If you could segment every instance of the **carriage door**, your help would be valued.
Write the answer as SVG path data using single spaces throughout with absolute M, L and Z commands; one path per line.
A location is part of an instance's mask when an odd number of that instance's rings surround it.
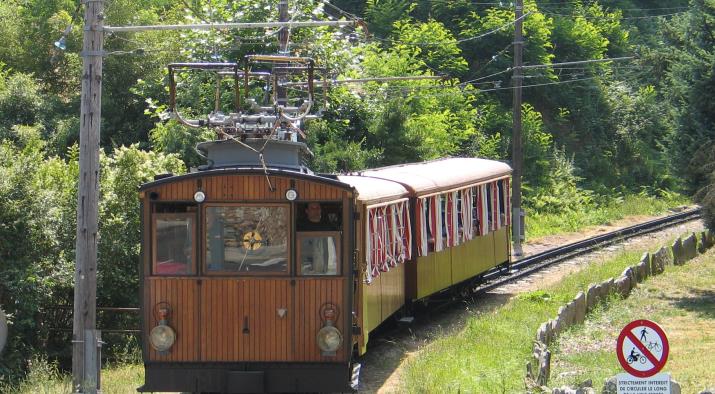
M 214 205 L 208 204 L 204 209 L 204 279 L 200 287 L 201 309 L 201 334 L 200 338 L 201 360 L 206 361 L 290 361 L 292 356 L 292 291 L 289 260 L 290 252 L 290 206 L 286 204 L 228 204 Z

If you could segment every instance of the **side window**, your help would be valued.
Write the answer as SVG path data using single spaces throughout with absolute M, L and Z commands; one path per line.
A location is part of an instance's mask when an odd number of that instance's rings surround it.
M 491 184 L 488 184 L 486 188 L 486 197 L 485 197 L 487 204 L 487 231 L 492 231 L 494 222 L 493 210 L 492 189 Z
M 436 233 L 436 225 L 434 222 L 434 218 L 432 215 L 434 208 L 432 202 L 435 197 L 426 197 L 425 200 L 424 210 L 425 212 L 425 216 L 427 219 L 427 232 L 428 248 L 428 252 L 435 252 Z
M 152 270 L 155 275 L 185 275 L 194 273 L 195 249 L 195 213 L 155 213 L 153 219 L 153 265 Z
M 500 227 L 506 225 L 506 213 L 507 205 L 505 201 L 505 183 L 506 183 L 503 179 L 498 182 L 498 192 L 499 214 L 499 221 Z
M 331 202 L 310 202 L 297 205 L 297 221 L 296 225 L 297 231 L 342 231 L 342 204 Z
M 259 273 L 288 273 L 289 219 L 289 206 L 210 206 L 205 209 L 206 227 L 206 270 L 213 273 L 224 272 Z
M 336 232 L 303 232 L 297 234 L 297 244 L 298 248 L 297 253 L 299 270 L 301 275 L 339 275 L 340 248 L 341 240 L 340 233 Z

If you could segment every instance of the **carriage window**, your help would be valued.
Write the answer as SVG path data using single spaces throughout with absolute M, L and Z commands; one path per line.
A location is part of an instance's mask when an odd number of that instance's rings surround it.
M 505 181 L 500 179 L 497 183 L 498 195 L 499 217 L 499 226 L 500 228 L 506 224 L 506 215 L 505 192 Z
M 206 208 L 206 256 L 207 272 L 240 272 L 244 273 L 279 272 L 287 272 L 288 264 L 289 210 L 287 206 L 212 206 Z
M 306 232 L 297 234 L 298 258 L 298 263 L 301 275 L 339 275 L 340 248 L 340 233 L 336 232 Z
M 153 273 L 156 275 L 184 275 L 193 273 L 193 262 L 195 259 L 195 214 L 191 213 L 174 213 L 172 214 L 155 214 L 154 221 L 153 246 L 154 244 Z

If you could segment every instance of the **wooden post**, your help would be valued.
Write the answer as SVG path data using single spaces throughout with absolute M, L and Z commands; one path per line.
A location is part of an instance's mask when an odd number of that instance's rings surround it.
M 99 368 L 87 368 L 87 362 L 97 363 L 97 349 L 95 335 L 87 335 L 88 332 L 94 333 L 96 322 L 96 287 L 98 223 L 99 165 L 99 146 L 100 136 L 103 54 L 103 22 L 104 0 L 86 0 L 85 5 L 85 19 L 82 56 L 83 63 L 80 123 L 79 181 L 78 188 L 76 258 L 73 333 L 73 392 L 96 393 L 99 379 Z
M 523 61 L 522 57 L 523 49 L 523 37 L 522 32 L 523 22 L 523 0 L 516 0 L 515 5 L 515 35 L 513 44 L 514 46 L 514 69 L 512 78 L 513 86 L 513 122 L 512 145 L 512 165 L 513 169 L 512 182 L 512 236 L 514 248 L 512 253 L 517 256 L 522 255 L 521 239 L 522 241 L 521 191 L 522 159 L 522 115 L 521 111 L 522 101 L 522 83 L 523 79 L 522 72 Z

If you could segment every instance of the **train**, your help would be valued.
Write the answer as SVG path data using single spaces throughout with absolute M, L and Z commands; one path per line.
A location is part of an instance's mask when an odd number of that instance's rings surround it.
M 450 158 L 378 168 L 342 175 L 313 173 L 307 166 L 308 148 L 294 137 L 285 136 L 281 139 L 251 138 L 206 141 L 197 146 L 209 164 L 183 175 L 164 174 L 139 189 L 141 212 L 141 321 L 145 382 L 138 392 L 163 391 L 237 393 L 272 392 L 354 392 L 360 372 L 358 357 L 366 352 L 370 335 L 383 322 L 402 313 L 414 303 L 455 287 L 470 285 L 485 272 L 510 262 L 510 166 L 503 162 L 474 158 Z

